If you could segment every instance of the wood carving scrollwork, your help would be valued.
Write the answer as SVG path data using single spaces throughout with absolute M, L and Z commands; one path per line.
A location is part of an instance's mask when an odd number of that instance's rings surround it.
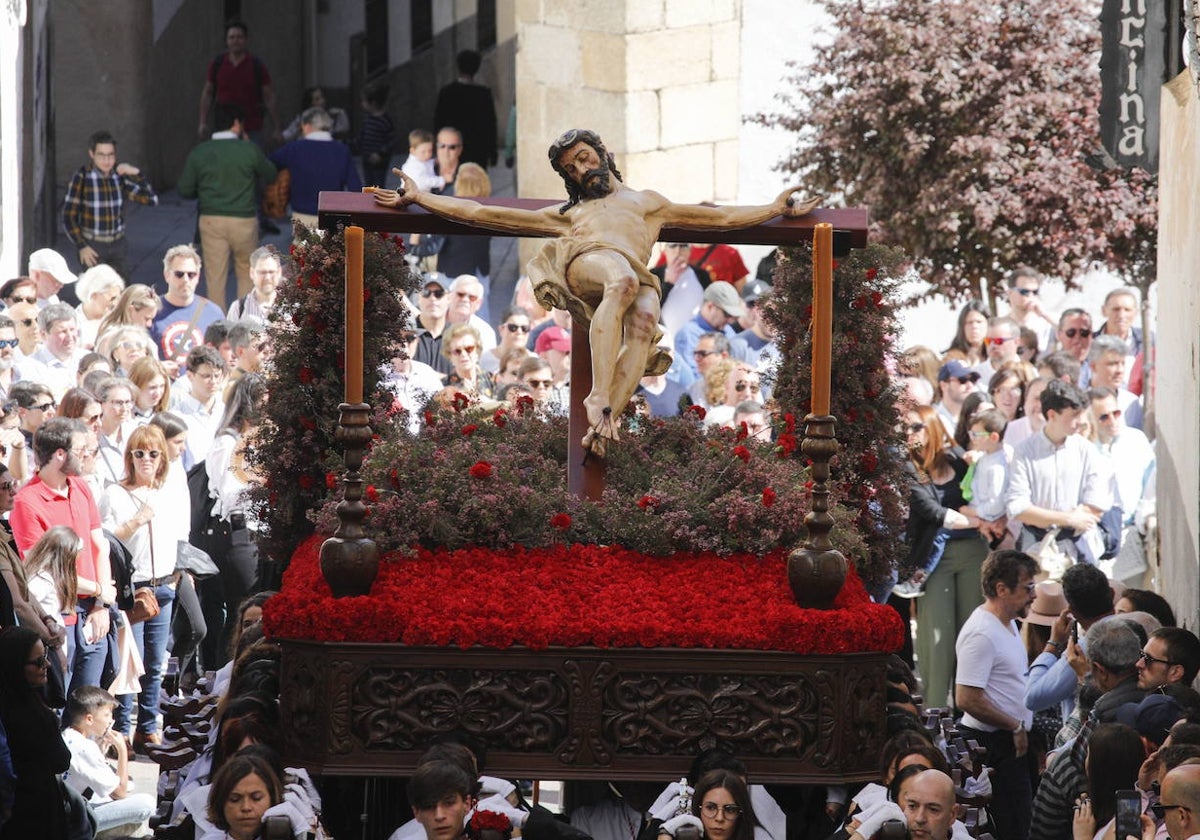
M 350 693 L 349 729 L 366 749 L 407 750 L 424 748 L 440 735 L 459 730 L 483 736 L 493 749 L 506 749 L 532 753 L 550 752 L 567 736 L 567 687 L 558 675 L 549 670 L 525 671 L 470 669 L 441 669 L 367 668 L 357 677 Z
M 563 663 L 562 672 L 569 688 L 571 707 L 569 735 L 556 752 L 556 757 L 564 764 L 592 763 L 606 766 L 613 759 L 609 744 L 601 737 L 602 706 L 605 687 L 616 671 L 610 661 L 599 662 L 568 660 Z
M 287 715 L 286 724 L 283 728 L 284 745 L 288 754 L 303 755 L 310 753 L 314 748 L 312 733 L 324 731 L 324 688 L 307 658 L 297 653 L 287 662 L 282 674 L 280 694 L 288 698 L 287 704 L 281 704 Z
M 823 722 L 819 699 L 812 683 L 804 675 L 754 676 L 622 673 L 606 690 L 602 734 L 618 753 L 644 755 L 692 754 L 719 745 L 729 748 L 739 755 L 804 758 L 812 748 Z
M 329 692 L 328 729 L 330 738 L 329 749 L 330 754 L 348 754 L 352 749 L 350 720 L 351 714 L 351 683 L 355 669 L 354 665 L 347 661 L 334 660 L 329 666 Z

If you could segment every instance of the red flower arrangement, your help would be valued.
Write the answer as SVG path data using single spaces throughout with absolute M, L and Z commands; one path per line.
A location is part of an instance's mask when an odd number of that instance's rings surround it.
M 562 530 L 568 530 L 571 526 L 572 520 L 569 514 L 559 512 L 550 518 L 550 526 Z
M 853 565 L 831 611 L 805 610 L 796 605 L 786 577 L 785 549 L 765 556 L 696 553 L 658 559 L 614 546 L 564 545 L 535 549 L 445 551 L 418 549 L 405 556 L 397 552 L 384 555 L 371 595 L 335 601 L 319 568 L 320 536 L 302 543 L 285 574 L 283 590 L 265 605 L 265 626 L 269 636 L 333 642 L 401 643 L 412 646 L 509 647 L 517 644 L 540 650 L 551 646 L 643 647 L 699 647 L 793 651 L 802 655 L 897 650 L 903 639 L 901 620 L 893 609 L 872 603 Z M 712 587 L 712 580 L 738 580 L 737 587 Z
M 493 474 L 493 465 L 486 461 L 478 461 L 469 468 L 469 473 L 473 478 L 480 479 L 485 479 L 490 478 Z
M 466 825 L 466 834 L 473 840 L 508 840 L 512 837 L 513 827 L 510 820 L 506 815 L 486 810 L 476 810 Z
M 734 456 L 740 459 L 744 462 L 750 462 L 751 454 L 748 448 L 739 444 L 733 448 L 732 453 Z
M 769 507 L 773 506 L 777 498 L 776 491 L 770 487 L 766 487 L 762 492 L 762 503 L 764 507 Z

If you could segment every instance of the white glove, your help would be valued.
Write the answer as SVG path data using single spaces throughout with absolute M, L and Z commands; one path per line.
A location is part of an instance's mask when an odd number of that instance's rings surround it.
M 293 803 L 286 800 L 267 809 L 263 815 L 263 820 L 275 816 L 283 816 L 287 818 L 291 825 L 292 834 L 296 837 L 304 838 L 312 830 L 313 826 Z
M 307 801 L 311 804 L 314 811 L 320 812 L 322 803 L 320 795 L 312 781 L 310 776 L 307 770 L 303 768 L 285 768 L 285 774 L 295 779 L 297 784 L 301 785 L 307 795 Z
M 649 809 L 649 813 L 653 818 L 665 821 L 678 814 L 678 806 L 681 796 L 685 793 L 690 798 L 694 792 L 693 787 L 683 785 L 678 782 L 672 782 L 664 790 Z
M 895 819 L 907 825 L 904 813 L 894 802 L 885 801 L 868 813 L 864 814 L 856 831 L 865 840 L 870 840 L 879 830 L 885 821 Z
M 478 802 L 473 811 L 489 811 L 505 815 L 510 821 L 514 829 L 522 828 L 528 817 L 528 813 L 514 806 L 501 796 L 490 796 Z
M 302 786 L 296 783 L 290 783 L 284 787 L 284 801 L 292 803 L 298 811 L 310 825 L 316 823 L 316 813 L 309 801 L 307 793 Z
M 660 828 L 660 832 L 666 833 L 673 837 L 678 829 L 686 825 L 695 826 L 703 836 L 704 828 L 702 821 L 697 817 L 691 814 L 684 814 L 673 817 L 664 822 Z
M 978 777 L 967 777 L 963 786 L 964 790 L 969 796 L 978 797 L 984 797 L 991 796 L 993 791 L 990 779 L 990 772 L 991 768 L 985 766 Z

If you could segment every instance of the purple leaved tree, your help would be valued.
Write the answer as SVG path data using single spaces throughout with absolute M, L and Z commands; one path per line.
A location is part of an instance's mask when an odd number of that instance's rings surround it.
M 801 175 L 811 190 L 831 196 L 831 202 L 871 207 L 873 241 L 901 247 L 930 286 L 922 298 L 941 293 L 955 299 L 977 296 L 982 282 L 993 292 L 1008 269 L 1023 263 L 1070 284 L 1095 264 L 1105 265 L 1145 292 L 1155 274 L 1157 180 L 1141 170 L 1101 169 L 1086 162 L 1099 160 L 1099 2 L 1003 3 L 980 0 L 822 0 L 831 18 L 832 39 L 816 49 L 811 63 L 793 68 L 778 113 L 757 115 L 756 122 L 794 132 L 797 144 L 779 169 Z

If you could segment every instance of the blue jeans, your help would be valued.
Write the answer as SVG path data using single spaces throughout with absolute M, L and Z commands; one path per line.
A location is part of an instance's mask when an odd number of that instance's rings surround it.
M 175 589 L 166 583 L 153 588 L 160 608 L 159 614 L 152 619 L 131 625 L 133 636 L 146 671 L 140 678 L 141 690 L 138 696 L 137 729 L 145 733 L 158 732 L 157 717 L 167 649 L 171 628 Z
M 92 806 L 97 822 L 97 833 L 123 826 L 138 825 L 147 820 L 155 811 L 155 797 L 147 793 L 137 793 L 106 803 Z
M 71 672 L 68 695 L 76 688 L 83 685 L 100 686 L 104 667 L 109 655 L 109 636 L 103 636 L 87 644 L 83 635 L 88 615 L 95 603 L 95 598 L 80 598 L 76 606 L 77 623 L 74 629 L 74 647 L 71 659 Z M 109 607 L 110 627 L 115 619 L 114 610 Z

